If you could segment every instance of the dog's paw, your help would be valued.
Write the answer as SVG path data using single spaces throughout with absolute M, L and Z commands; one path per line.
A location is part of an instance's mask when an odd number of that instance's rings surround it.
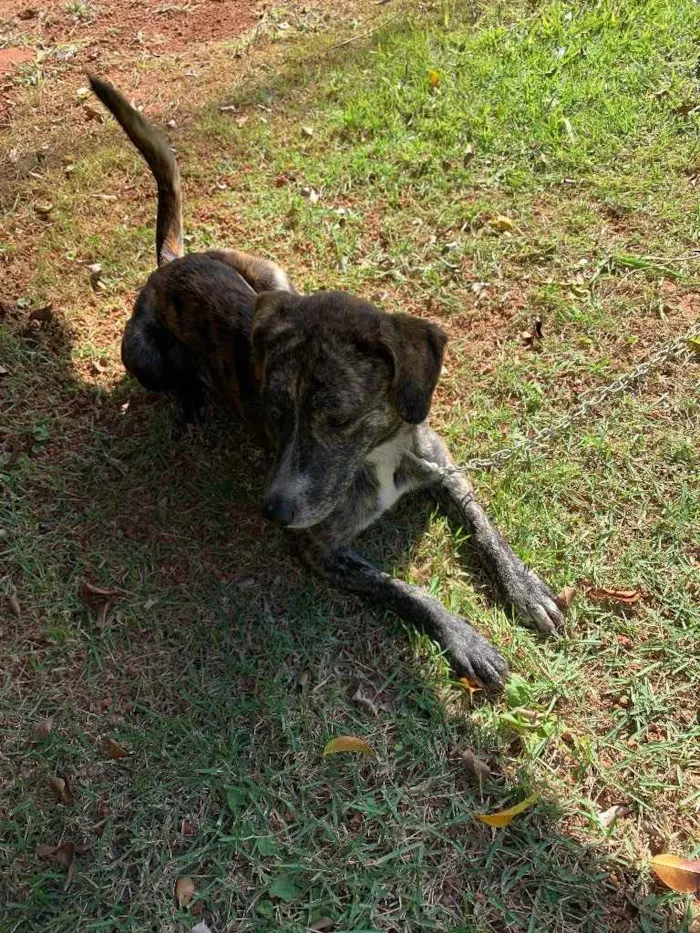
M 516 555 L 511 552 L 502 556 L 503 562 L 499 567 L 499 581 L 503 595 L 525 621 L 531 622 L 541 633 L 554 635 L 563 622 L 563 613 L 557 604 L 555 595 L 534 571 L 524 565 Z
M 436 634 L 439 642 L 446 652 L 452 667 L 456 674 L 478 680 L 486 686 L 492 687 L 502 685 L 508 676 L 508 668 L 505 660 L 492 645 L 463 619 L 455 616 L 449 616 L 442 621 Z

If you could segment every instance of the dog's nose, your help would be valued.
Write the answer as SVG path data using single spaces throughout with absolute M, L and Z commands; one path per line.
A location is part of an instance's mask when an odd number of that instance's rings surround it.
M 263 509 L 263 514 L 265 518 L 285 526 L 289 525 L 293 522 L 296 512 L 296 507 L 293 500 L 280 494 L 272 494 L 266 500 Z

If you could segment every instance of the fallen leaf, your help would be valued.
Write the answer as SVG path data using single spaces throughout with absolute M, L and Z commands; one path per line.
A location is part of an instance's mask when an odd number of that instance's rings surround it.
M 65 885 L 67 887 L 71 880 L 74 872 L 74 867 L 75 847 L 73 842 L 68 841 L 60 845 L 55 846 L 40 844 L 36 846 L 36 855 L 40 858 L 53 860 L 66 870 L 67 874 Z
M 615 805 L 606 810 L 599 812 L 597 816 L 599 822 L 603 828 L 607 828 L 613 825 L 618 818 L 622 818 L 629 815 L 631 811 L 629 808 L 623 805 Z
M 236 121 L 237 126 L 242 127 L 249 121 L 250 117 L 246 113 L 236 117 L 235 123 Z
M 175 889 L 175 899 L 178 907 L 183 908 L 189 905 L 195 892 L 195 887 L 191 878 L 187 877 L 182 877 L 176 882 Z
M 3 376 L 8 375 L 8 371 L 4 366 L 0 365 L 0 376 Z
M 492 827 L 499 828 L 503 828 L 508 826 L 514 817 L 529 809 L 538 798 L 539 794 L 533 794 L 514 806 L 505 810 L 492 814 L 477 814 L 476 818 L 482 822 Z
M 176 120 L 172 119 L 168 121 L 165 124 L 167 128 L 171 129 L 175 129 L 177 126 Z
M 573 586 L 565 586 L 555 599 L 555 604 L 562 610 L 568 610 L 572 604 L 574 597 L 576 594 L 576 588 Z
M 605 588 L 588 588 L 587 593 L 590 599 L 603 601 L 616 602 L 625 605 L 631 605 L 637 603 L 642 597 L 642 593 L 638 590 L 628 590 Z
M 475 755 L 471 749 L 466 749 L 461 756 L 462 761 L 469 772 L 481 783 L 490 776 L 491 772 L 489 767 Z
M 440 73 L 436 70 L 430 70 L 428 73 L 428 77 L 430 88 L 433 89 L 437 88 L 440 85 L 441 77 Z
M 679 893 L 696 893 L 700 891 L 700 860 L 689 860 L 670 854 L 662 854 L 654 857 L 651 861 L 651 867 L 666 886 Z
M 128 752 L 117 742 L 113 738 L 107 737 L 104 742 L 106 755 L 110 759 L 122 759 L 128 757 Z
M 302 134 L 307 137 L 313 137 L 314 133 L 314 131 L 313 127 L 307 126 L 303 126 L 302 129 Z
M 106 119 L 104 112 L 95 107 L 90 104 L 84 104 L 83 108 L 83 112 L 87 119 L 102 123 Z
M 483 688 L 477 681 L 467 677 L 463 677 L 458 680 L 460 685 L 469 696 L 472 702 L 475 694 L 483 690 Z
M 52 212 L 53 208 L 53 204 L 50 202 L 39 202 L 34 205 L 34 209 L 37 214 L 44 216 L 48 216 Z
M 342 736 L 328 742 L 324 749 L 323 754 L 325 756 L 338 753 L 347 752 L 357 752 L 371 756 L 375 756 L 374 750 L 363 740 L 357 737 L 351 736 Z
M 696 353 L 700 353 L 700 336 L 686 338 L 686 342 L 689 349 Z
M 311 924 L 308 929 L 309 933 L 323 933 L 326 931 L 330 930 L 335 926 L 335 922 L 332 918 L 326 917 L 321 917 Z
M 79 100 L 83 100 L 87 99 L 90 95 L 90 89 L 86 86 L 81 86 L 76 91 L 76 96 Z
M 44 739 L 49 735 L 53 727 L 53 717 L 49 717 L 39 723 L 35 724 L 32 728 L 34 735 L 37 739 Z
M 351 699 L 354 702 L 368 710 L 373 716 L 378 716 L 378 708 L 372 699 L 363 693 L 361 686 L 358 687 Z
M 119 597 L 124 595 L 123 591 L 116 589 L 111 589 L 100 587 L 91 583 L 87 580 L 83 580 L 82 583 L 83 596 L 94 596 L 103 599 L 107 599 Z
M 58 776 L 52 776 L 48 778 L 48 784 L 51 789 L 56 795 L 60 803 L 68 805 L 74 803 L 74 798 L 66 781 Z
M 18 619 L 21 617 L 21 610 L 19 602 L 17 598 L 16 594 L 12 593 L 7 596 L 7 603 L 10 610 Z
M 205 922 L 201 922 L 191 929 L 191 933 L 211 933 L 211 931 Z
M 498 215 L 487 221 L 487 226 L 498 233 L 511 232 L 517 230 L 515 222 L 510 218 L 504 215 Z
M 287 875 L 278 875 L 272 882 L 268 890 L 269 897 L 280 899 L 286 903 L 291 903 L 300 896 L 301 892 L 291 876 Z

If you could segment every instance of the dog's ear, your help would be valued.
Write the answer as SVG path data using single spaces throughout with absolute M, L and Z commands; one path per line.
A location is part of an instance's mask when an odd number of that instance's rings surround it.
M 270 349 L 279 339 L 283 339 L 286 333 L 292 329 L 292 324 L 284 310 L 291 308 L 298 299 L 287 291 L 278 290 L 261 293 L 258 297 L 254 308 L 251 338 L 255 367 L 259 379 L 263 377 L 265 366 L 265 359 Z
M 382 323 L 381 342 L 384 350 L 388 352 L 393 368 L 392 392 L 394 404 L 403 419 L 412 424 L 418 424 L 425 420 L 429 412 L 433 393 L 439 378 L 447 337 L 441 328 L 429 322 L 404 314 L 389 315 Z

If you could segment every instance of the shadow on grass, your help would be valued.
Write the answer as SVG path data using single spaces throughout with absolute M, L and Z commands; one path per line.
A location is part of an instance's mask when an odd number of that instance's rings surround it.
M 473 815 L 510 804 L 532 790 L 532 780 L 514 737 L 480 727 L 448 686 L 440 661 L 425 643 L 417 660 L 400 626 L 310 577 L 295 562 L 293 542 L 258 516 L 266 464 L 241 427 L 216 413 L 199 438 L 175 431 L 168 401 L 148 396 L 126 378 L 109 392 L 84 383 L 73 367 L 70 331 L 60 319 L 27 333 L 25 311 L 5 320 L 0 345 L 7 374 L 0 383 L 4 451 L 0 553 L 5 591 L 16 591 L 22 616 L 4 613 L 2 646 L 5 780 L 0 857 L 10 868 L 5 881 L 5 930 L 186 930 L 201 918 L 214 930 L 304 930 L 319 916 L 333 917 L 336 930 L 683 930 L 662 900 L 644 900 L 638 880 L 602 853 L 566 834 L 556 801 L 546 798 L 508 829 L 491 833 Z M 403 565 L 432 514 L 429 506 L 410 504 L 369 534 L 392 565 Z M 346 733 L 363 735 L 378 752 L 376 762 L 320 755 L 328 738 Z M 37 859 L 35 846 L 69 840 L 77 845 L 76 873 L 69 887 L 57 865 Z M 190 917 L 172 904 L 174 880 L 187 874 L 195 880 L 196 897 Z M 480 790 L 463 763 L 467 746 L 489 764 L 492 773 Z M 76 801 L 65 807 L 45 788 L 52 774 L 68 781 Z M 130 753 L 123 761 L 107 757 L 103 737 L 115 737 Z M 54 721 L 49 736 L 37 739 L 31 728 L 47 716 Z M 85 600 L 84 581 L 113 592 Z M 357 687 L 372 703 L 352 701 Z

